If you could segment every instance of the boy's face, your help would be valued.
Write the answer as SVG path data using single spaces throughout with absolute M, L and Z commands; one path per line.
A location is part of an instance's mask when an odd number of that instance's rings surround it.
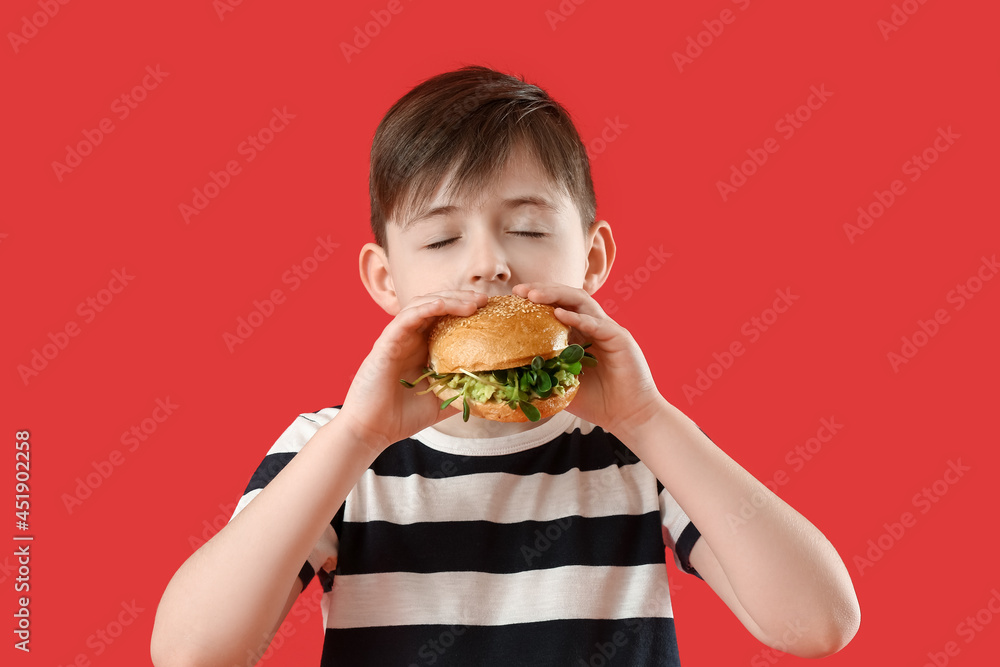
M 448 290 L 475 290 L 491 296 L 509 294 L 515 285 L 526 282 L 553 281 L 594 292 L 603 280 L 587 280 L 595 228 L 588 234 L 583 231 L 579 213 L 569 196 L 555 187 L 549 180 L 543 169 L 525 150 L 513 152 L 495 191 L 473 194 L 470 201 L 445 201 L 442 197 L 444 183 L 439 188 L 426 210 L 415 212 L 410 220 L 394 219 L 387 224 L 386 233 L 389 250 L 384 285 L 390 294 L 383 306 L 393 315 L 416 296 Z

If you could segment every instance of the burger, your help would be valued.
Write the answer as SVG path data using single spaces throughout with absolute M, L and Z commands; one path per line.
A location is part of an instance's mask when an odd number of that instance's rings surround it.
M 441 410 L 460 401 L 464 422 L 472 415 L 499 422 L 534 422 L 565 409 L 577 392 L 583 367 L 596 365 L 596 359 L 584 349 L 590 346 L 569 343 L 570 328 L 555 318 L 553 306 L 538 304 L 517 295 L 491 296 L 486 305 L 467 317 L 450 315 L 442 317 L 431 330 L 428 340 L 429 359 L 422 375 L 413 382 L 400 379 L 401 383 L 411 388 L 426 379 L 430 386 L 418 394 L 431 391 L 443 400 Z

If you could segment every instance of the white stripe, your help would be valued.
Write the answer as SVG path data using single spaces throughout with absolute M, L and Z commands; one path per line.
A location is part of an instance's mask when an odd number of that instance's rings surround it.
M 570 433 L 575 429 L 579 429 L 582 435 L 586 435 L 592 432 L 596 425 L 584 421 L 578 417 L 577 417 L 565 431 Z
M 229 521 L 231 522 L 249 503 L 251 501 L 263 490 L 263 488 L 259 488 L 250 491 L 242 496 L 237 505 Z
M 562 619 L 618 619 L 638 617 L 672 618 L 666 567 L 662 563 L 631 567 L 602 567 L 572 566 L 507 574 L 496 574 L 464 571 L 424 574 L 403 572 L 336 576 L 332 593 L 324 597 L 324 605 L 332 605 L 326 614 L 327 627 L 338 628 L 430 624 L 458 624 L 491 626 Z
M 267 454 L 288 453 L 297 453 L 319 429 L 322 426 L 330 422 L 340 411 L 336 408 L 326 408 L 316 413 L 302 413 L 291 423 L 268 450 Z
M 667 545 L 672 549 L 679 538 L 683 530 L 691 520 L 664 487 L 659 496 L 659 504 L 661 515 L 661 522 L 666 530 L 669 532 L 669 536 L 665 536 Z
M 302 413 L 289 425 L 270 448 L 266 455 L 285 453 L 298 453 L 317 431 L 323 425 L 331 421 L 340 410 L 336 408 L 326 408 L 316 413 Z M 230 521 L 246 507 L 263 489 L 262 487 L 244 494 L 240 499 L 231 517 Z
M 614 465 L 597 470 L 583 472 L 575 468 L 558 475 L 542 473 L 525 476 L 506 473 L 484 473 L 434 478 L 413 475 L 406 477 L 376 476 L 372 470 L 366 471 L 349 497 L 345 510 L 345 520 L 351 522 L 385 521 L 397 524 L 410 524 L 423 521 L 488 521 L 498 523 L 514 523 L 528 520 L 548 521 L 566 516 L 600 517 L 629 514 L 638 515 L 659 510 L 655 478 L 643 463 L 621 466 Z
M 452 436 L 441 432 L 432 426 L 410 437 L 438 451 L 461 456 L 499 456 L 520 452 L 549 442 L 561 434 L 571 432 L 574 423 L 579 420 L 566 411 L 561 411 L 528 430 L 491 438 L 475 438 Z

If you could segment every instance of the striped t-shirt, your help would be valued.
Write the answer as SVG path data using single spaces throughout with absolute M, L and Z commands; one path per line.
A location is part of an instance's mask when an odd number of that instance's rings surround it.
M 324 591 L 322 607 L 325 632 L 321 665 L 384 666 L 462 665 L 679 665 L 665 555 L 669 548 L 679 568 L 696 575 L 687 558 L 700 533 L 644 464 L 613 435 L 564 411 L 522 433 L 486 439 L 456 438 L 429 428 L 386 449 L 364 473 L 311 552 L 299 575 L 304 586 L 317 577 Z M 334 418 L 340 406 L 299 415 L 269 450 L 240 499 L 234 517 L 274 478 L 320 427 Z

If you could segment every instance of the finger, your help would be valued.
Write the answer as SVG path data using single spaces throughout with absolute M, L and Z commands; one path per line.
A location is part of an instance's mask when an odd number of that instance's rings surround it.
M 607 317 L 603 310 L 593 297 L 584 290 L 557 283 L 547 282 L 536 282 L 534 283 L 524 283 L 514 287 L 513 292 L 536 303 L 561 306 L 598 318 Z
M 485 304 L 488 299 L 488 294 L 474 290 L 447 290 L 428 294 L 420 297 L 416 297 L 416 299 L 443 297 L 451 297 L 463 299 L 471 299 L 479 303 Z
M 428 294 L 416 297 L 406 305 L 401 313 L 412 308 L 418 308 L 427 304 L 440 302 L 444 309 L 443 314 L 455 314 L 454 310 L 458 306 L 464 315 L 467 308 L 462 308 L 470 304 L 476 309 L 486 304 L 488 297 L 484 294 L 467 290 L 465 291 L 452 291 Z
M 444 409 L 440 409 L 440 405 L 443 401 L 439 398 L 435 397 L 439 412 L 435 420 L 435 424 L 454 416 L 457 414 L 462 414 L 463 408 L 461 399 L 457 399 Z
M 457 290 L 455 291 L 445 291 L 421 295 L 415 297 L 400 310 L 402 310 L 440 299 L 448 300 L 463 301 L 474 303 L 478 306 L 482 306 L 486 304 L 488 299 L 487 295 L 483 293 L 470 290 Z
M 615 338 L 620 332 L 620 328 L 614 321 L 607 317 L 597 317 L 556 306 L 554 313 L 557 319 L 569 326 L 577 330 L 587 338 L 596 342 L 606 342 Z
M 433 324 L 435 319 L 445 315 L 468 316 L 475 312 L 479 306 L 476 300 L 465 298 L 443 296 L 424 300 L 425 296 L 420 298 L 420 303 L 411 303 L 399 313 L 390 325 L 395 325 L 398 329 L 396 335 L 411 335 L 415 333 L 423 333 Z

